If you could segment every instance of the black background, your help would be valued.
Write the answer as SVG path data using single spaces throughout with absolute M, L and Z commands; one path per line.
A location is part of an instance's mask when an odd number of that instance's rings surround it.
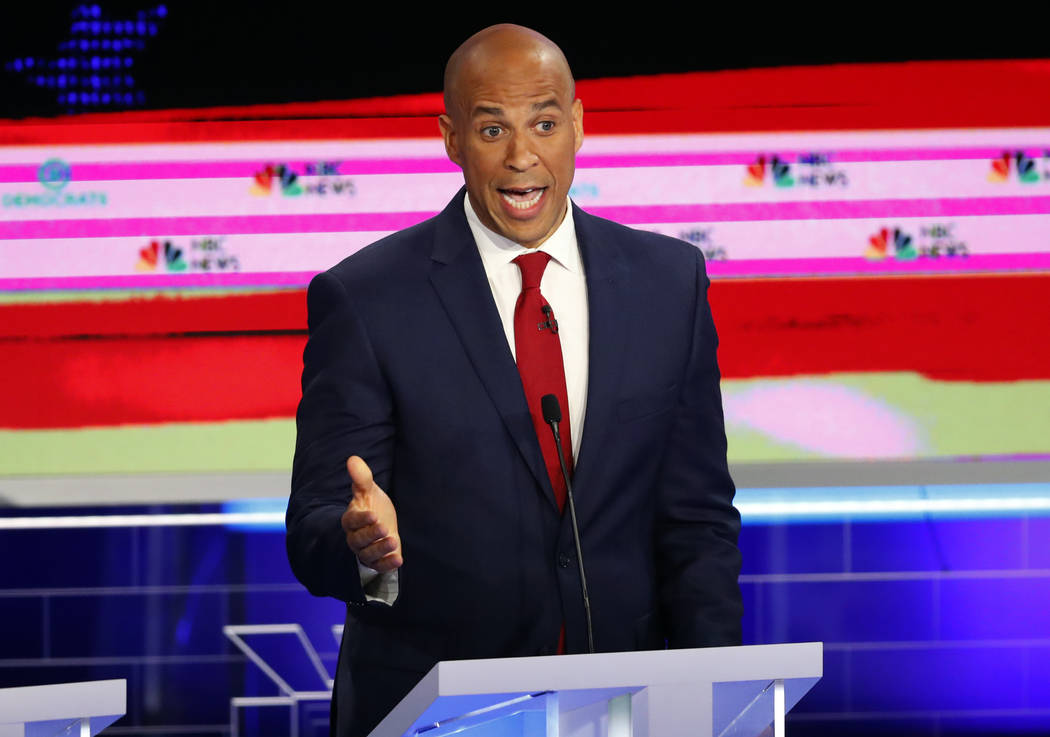
M 513 21 L 537 28 L 564 48 L 577 78 L 790 65 L 930 59 L 1031 58 L 1050 57 L 1050 33 L 1036 20 L 1026 24 L 1001 7 L 983 7 L 979 15 L 968 15 L 946 5 L 933 12 L 916 3 L 893 8 L 884 4 L 778 6 L 773 11 L 757 3 L 730 2 L 720 6 L 681 5 L 689 11 L 672 15 L 673 5 L 637 3 L 635 11 L 613 15 L 588 5 L 589 20 L 583 20 L 578 8 L 564 4 L 527 12 L 490 11 L 484 4 L 435 7 L 422 11 L 413 5 L 387 2 L 367 9 L 349 2 L 338 5 L 291 1 L 282 6 L 233 2 L 167 2 L 168 16 L 136 61 L 137 87 L 146 93 L 145 108 L 193 107 L 353 98 L 440 90 L 443 63 L 458 44 L 473 32 L 493 22 Z M 0 65 L 17 56 L 54 54 L 58 43 L 67 38 L 74 2 L 46 2 L 35 5 L 7 3 L 0 12 Z M 60 114 L 54 91 L 36 89 L 13 72 L 0 67 L 0 117 L 16 117 Z M 157 3 L 98 2 L 105 18 L 122 19 Z

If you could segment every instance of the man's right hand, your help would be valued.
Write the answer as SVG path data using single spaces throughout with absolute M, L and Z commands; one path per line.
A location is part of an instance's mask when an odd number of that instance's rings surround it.
M 398 533 L 396 511 L 388 495 L 375 483 L 370 469 L 363 459 L 352 455 L 347 461 L 347 469 L 352 483 L 353 497 L 341 519 L 347 543 L 361 564 L 382 573 L 397 570 L 403 563 L 401 541 Z

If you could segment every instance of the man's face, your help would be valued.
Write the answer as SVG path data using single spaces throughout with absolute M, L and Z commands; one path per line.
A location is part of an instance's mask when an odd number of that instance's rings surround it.
M 462 168 L 472 206 L 482 222 L 492 230 L 526 247 L 537 247 L 555 231 L 564 217 L 568 192 L 574 176 L 574 159 L 583 139 L 581 102 L 572 98 L 572 83 L 566 71 L 550 56 L 510 52 L 485 63 L 468 63 L 455 88 L 455 104 L 439 119 L 449 158 Z

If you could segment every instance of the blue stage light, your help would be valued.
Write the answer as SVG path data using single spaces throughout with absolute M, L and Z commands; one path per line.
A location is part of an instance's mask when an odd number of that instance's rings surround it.
M 1012 516 L 1050 516 L 1050 484 L 981 484 L 977 485 L 938 485 L 914 486 L 738 489 L 735 502 L 745 523 L 777 523 L 912 520 L 931 518 L 978 518 Z

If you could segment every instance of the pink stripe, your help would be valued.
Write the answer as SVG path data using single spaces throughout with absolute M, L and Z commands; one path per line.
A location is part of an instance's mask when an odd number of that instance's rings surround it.
M 1050 197 L 1018 197 L 1014 198 L 968 198 L 826 201 L 766 203 L 741 203 L 637 206 L 609 206 L 589 207 L 587 212 L 625 224 L 788 220 L 816 220 L 903 217 L 943 217 L 948 216 L 1043 214 L 1050 213 Z
M 792 164 L 797 163 L 801 157 L 817 153 L 827 156 L 829 161 L 837 163 L 858 162 L 928 161 L 988 159 L 999 158 L 1007 149 L 1014 152 L 1015 148 L 1005 147 L 993 148 L 977 148 L 909 149 L 905 148 L 887 149 L 858 149 L 834 151 L 818 148 L 799 150 L 730 151 L 634 154 L 581 155 L 576 158 L 577 168 L 656 167 L 669 166 L 745 165 L 754 163 L 760 154 L 768 158 L 774 154 Z M 1043 155 L 1043 150 L 1027 152 L 1037 158 Z
M 579 155 L 576 161 L 577 168 L 624 168 L 678 166 L 743 165 L 754 163 L 760 153 L 768 156 L 774 153 L 790 163 L 796 162 L 799 157 L 816 152 L 825 153 L 832 162 L 870 162 L 993 159 L 1016 148 L 1007 146 L 998 148 L 857 149 L 827 153 L 819 149 L 774 151 L 746 151 Z M 267 163 L 284 163 L 301 175 L 314 161 L 269 162 L 261 160 L 245 161 L 201 161 L 82 163 L 71 164 L 74 181 L 101 181 L 165 179 L 251 178 Z M 338 175 L 417 173 L 441 173 L 457 171 L 458 167 L 444 157 L 420 157 L 416 158 L 363 158 L 340 160 L 338 168 Z M 0 165 L 0 183 L 35 182 L 37 178 L 37 165 Z M 1037 159 L 1045 152 L 1032 149 L 1025 152 Z
M 781 276 L 877 275 L 881 274 L 997 272 L 1008 271 L 1037 271 L 1050 269 L 1050 254 L 1014 254 L 976 255 L 964 258 L 920 259 L 908 262 L 892 261 L 874 262 L 861 258 L 826 258 L 766 259 L 731 261 L 711 261 L 706 265 L 711 278 Z M 303 287 L 317 272 L 313 271 L 209 274 L 170 274 L 19 278 L 0 279 L 0 290 L 8 291 L 154 288 L 259 286 Z
M 1050 253 L 1025 253 L 1014 254 L 975 255 L 963 258 L 917 259 L 913 261 L 872 261 L 862 258 L 825 258 L 765 259 L 730 261 L 709 261 L 707 267 L 711 278 L 728 277 L 831 275 L 873 275 L 880 274 L 993 272 L 1008 271 L 1038 271 L 1050 269 Z
M 1050 197 L 1021 197 L 1017 198 L 970 198 L 762 203 L 738 203 L 699 205 L 612 206 L 588 208 L 589 213 L 627 224 L 793 220 L 817 220 L 904 217 L 938 217 L 992 215 L 1050 214 Z M 437 213 L 431 212 L 394 212 L 303 215 L 235 216 L 25 221 L 0 222 L 0 239 L 23 239 L 177 235 L 378 231 L 393 231 L 414 225 Z
M 121 275 L 62 277 L 16 278 L 0 279 L 0 290 L 8 291 L 53 290 L 82 290 L 99 289 L 217 287 L 244 286 L 270 286 L 297 287 L 306 286 L 317 271 L 302 272 L 270 272 L 191 274 Z
M 203 161 L 80 163 L 70 164 L 73 181 L 97 181 L 224 178 L 251 178 L 266 165 L 283 163 L 300 175 L 304 174 L 308 165 L 315 165 L 318 161 L 269 161 L 256 159 L 249 161 Z M 366 158 L 339 160 L 336 175 L 406 173 L 440 173 L 457 171 L 458 167 L 446 158 Z M 37 178 L 37 165 L 0 165 L 0 182 L 35 182 Z
M 26 221 L 0 222 L 0 239 L 19 239 L 135 236 L 188 235 L 214 235 L 266 233 L 348 232 L 357 231 L 392 231 L 412 226 L 435 214 L 435 212 L 395 212 L 391 213 L 354 213 L 338 214 L 149 218 Z

